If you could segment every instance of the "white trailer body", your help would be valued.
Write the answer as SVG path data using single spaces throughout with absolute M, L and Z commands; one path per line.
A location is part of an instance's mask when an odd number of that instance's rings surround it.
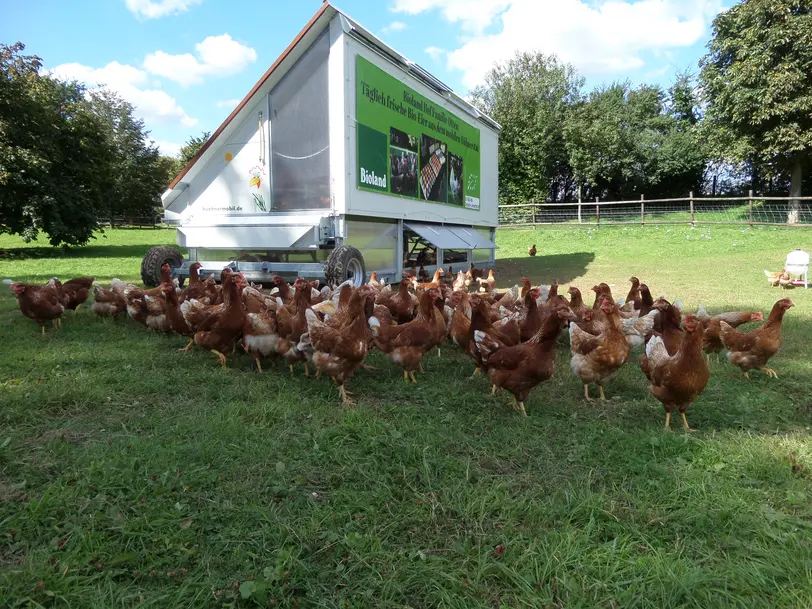
M 169 260 L 182 280 L 192 262 L 200 262 L 204 270 L 218 271 L 228 265 L 256 281 L 268 281 L 275 275 L 354 280 L 359 285 L 375 270 L 379 277 L 399 282 L 406 267 L 467 269 L 471 263 L 493 263 L 498 181 L 497 151 L 499 126 L 412 62 L 407 60 L 330 4 L 325 4 L 162 195 L 166 221 L 177 226 L 177 244 L 189 250 L 185 260 L 162 250 L 147 254 L 141 268 L 145 283 L 155 284 L 161 263 Z

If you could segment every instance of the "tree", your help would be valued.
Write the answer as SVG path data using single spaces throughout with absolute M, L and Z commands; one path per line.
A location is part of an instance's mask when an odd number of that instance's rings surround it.
M 708 139 L 716 155 L 733 162 L 745 162 L 765 168 L 772 174 L 780 170 L 791 174 L 791 197 L 801 196 L 804 167 L 808 164 L 812 147 L 812 80 L 809 76 L 812 57 L 812 6 L 808 0 L 744 0 L 719 16 L 713 21 L 713 34 L 708 53 L 700 62 L 701 71 L 700 78 L 707 104 L 705 126 Z M 788 222 L 799 222 L 800 201 L 795 200 L 790 203 Z
M 485 85 L 474 90 L 471 94 L 474 104 L 502 125 L 499 150 L 500 201 L 523 202 L 535 199 L 561 200 L 572 194 L 574 183 L 564 143 L 563 125 L 570 106 L 578 97 L 583 82 L 572 66 L 562 63 L 554 56 L 548 56 L 541 53 L 518 53 L 514 58 L 493 68 L 486 76 Z
M 97 214 L 107 196 L 111 151 L 102 122 L 92 111 L 85 97 L 85 89 L 76 83 L 62 83 L 39 73 L 42 63 L 39 57 L 23 55 L 24 45 L 19 42 L 10 46 L 0 44 L 0 232 L 20 235 L 28 241 L 34 239 L 40 230 L 47 234 L 52 245 L 80 245 L 88 242 L 97 226 Z
M 106 212 L 111 216 L 153 216 L 160 201 L 159 197 L 166 186 L 166 165 L 162 163 L 158 149 L 150 141 L 142 119 L 134 117 L 134 107 L 109 89 L 95 89 L 89 93 L 91 108 L 103 122 L 113 155 L 107 191 Z
M 576 105 L 568 115 L 563 131 L 570 163 L 577 178 L 586 187 L 588 195 L 621 200 L 635 199 L 643 195 L 652 198 L 683 196 L 701 186 L 706 160 L 694 126 L 698 115 L 688 79 L 682 79 L 666 94 L 661 88 L 644 85 L 632 90 L 629 83 L 618 83 L 594 90 L 587 98 Z
M 181 148 L 179 154 L 179 167 L 176 173 L 183 169 L 195 156 L 211 136 L 211 131 L 203 131 L 200 136 L 192 136 Z

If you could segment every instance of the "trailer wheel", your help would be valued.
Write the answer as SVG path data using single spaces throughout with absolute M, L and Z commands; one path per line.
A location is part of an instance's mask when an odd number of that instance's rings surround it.
M 169 246 L 156 246 L 149 250 L 142 260 L 141 269 L 141 277 L 144 284 L 149 287 L 157 287 L 160 283 L 160 271 L 161 267 L 164 263 L 168 263 L 172 268 L 177 268 L 181 266 L 183 262 L 183 256 L 180 251 L 173 247 Z
M 361 252 L 355 248 L 350 246 L 342 246 L 333 250 L 325 265 L 325 276 L 328 285 L 334 287 L 346 281 L 351 279 L 353 287 L 360 287 L 366 280 L 365 264 Z

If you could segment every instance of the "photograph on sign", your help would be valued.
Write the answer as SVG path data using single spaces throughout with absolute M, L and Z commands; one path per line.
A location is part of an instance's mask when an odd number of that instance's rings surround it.
M 390 128 L 390 185 L 392 193 L 413 198 L 418 197 L 417 184 L 417 158 L 418 139 L 394 128 Z

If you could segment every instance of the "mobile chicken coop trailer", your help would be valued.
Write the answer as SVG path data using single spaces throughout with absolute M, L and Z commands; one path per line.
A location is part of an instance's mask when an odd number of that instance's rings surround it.
M 158 284 L 161 264 L 168 261 L 181 281 L 188 275 L 190 263 L 198 261 L 204 271 L 218 271 L 227 265 L 254 281 L 270 281 L 273 276 L 322 278 L 333 284 L 349 279 L 360 286 L 374 270 L 378 277 L 400 282 L 405 269 L 423 265 L 429 273 L 438 266 L 468 269 L 470 263 L 493 263 L 497 222 L 497 152 L 499 125 L 326 1 L 294 40 L 163 193 L 164 221 L 177 226 L 177 245 L 189 249 L 187 259 L 174 247 L 155 247 L 142 259 L 142 278 L 147 285 Z

